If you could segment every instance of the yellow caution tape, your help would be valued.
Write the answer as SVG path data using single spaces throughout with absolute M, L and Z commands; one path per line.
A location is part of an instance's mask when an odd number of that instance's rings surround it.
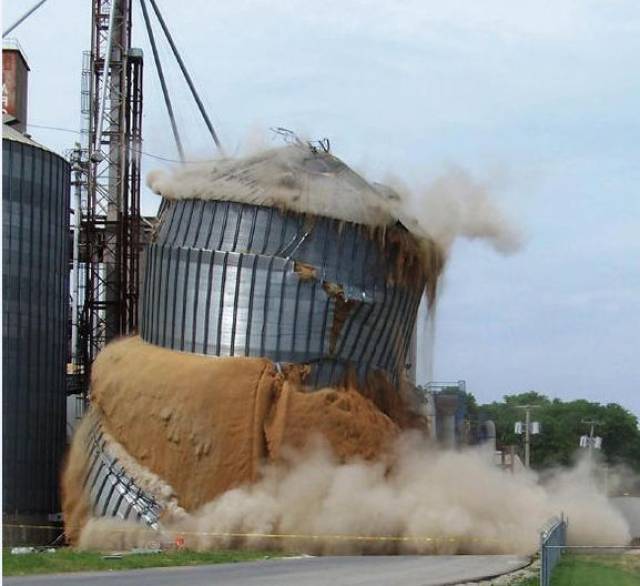
M 446 542 L 451 543 L 463 542 L 486 543 L 503 543 L 499 540 L 495 539 L 472 537 L 462 537 L 440 536 L 436 537 L 428 536 L 376 536 L 337 534 L 299 534 L 277 533 L 263 533 L 219 532 L 185 531 L 166 528 L 166 532 L 181 535 L 217 537 L 222 538 L 246 538 L 320 540 L 405 542 L 415 542 L 438 543 Z M 60 529 L 60 527 L 45 525 L 15 524 L 3 523 L 4 527 L 39 529 Z M 113 530 L 117 531 L 138 530 L 133 528 L 125 527 Z M 82 526 L 65 526 L 65 529 L 82 529 Z

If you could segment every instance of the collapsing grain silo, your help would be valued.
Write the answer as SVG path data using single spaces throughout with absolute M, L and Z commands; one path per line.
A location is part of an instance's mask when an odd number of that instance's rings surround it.
M 191 512 L 232 487 L 257 479 L 262 462 L 277 460 L 284 446 L 302 447 L 313 435 L 322 435 L 339 458 L 378 456 L 402 427 L 422 425 L 422 420 L 407 408 L 404 384 L 406 355 L 423 291 L 433 296 L 442 261 L 442 253 L 430 240 L 413 235 L 398 220 L 399 197 L 390 189 L 369 183 L 324 149 L 298 144 L 267 151 L 242 160 L 225 159 L 206 166 L 180 170 L 172 176 L 152 175 L 148 183 L 165 198 L 155 237 L 147 252 L 140 335 L 111 344 L 97 357 L 92 376 L 92 410 L 74 441 L 64 482 L 67 533 L 73 541 L 89 517 L 136 519 L 154 527 L 179 511 Z

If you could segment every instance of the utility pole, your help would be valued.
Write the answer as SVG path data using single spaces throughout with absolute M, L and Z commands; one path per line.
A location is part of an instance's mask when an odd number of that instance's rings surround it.
M 525 466 L 527 469 L 530 468 L 530 422 L 531 424 L 530 417 L 530 408 L 527 407 L 525 413 L 526 413 L 525 418 L 525 425 L 526 429 L 525 434 Z
M 582 423 L 590 426 L 590 429 L 587 443 L 588 449 L 588 454 L 590 464 L 593 458 L 593 450 L 596 446 L 596 442 L 598 442 L 598 447 L 601 441 L 601 438 L 598 438 L 594 435 L 595 431 L 595 426 L 601 425 L 600 421 L 592 419 L 583 419 Z
M 531 423 L 531 410 L 539 407 L 539 405 L 530 405 L 519 405 L 515 407 L 518 409 L 523 409 L 525 412 L 525 423 L 523 427 L 521 422 L 516 423 L 516 433 L 522 433 L 521 428 L 524 427 L 525 443 L 525 466 L 528 470 L 530 467 L 531 438 L 532 430 L 532 425 L 536 426 L 532 433 L 539 433 L 539 424 L 536 422 Z

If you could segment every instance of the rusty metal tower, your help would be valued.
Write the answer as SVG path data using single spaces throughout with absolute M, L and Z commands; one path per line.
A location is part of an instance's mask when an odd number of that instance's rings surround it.
M 82 144 L 78 144 L 71 155 L 76 203 L 73 209 L 82 211 L 75 218 L 73 267 L 72 353 L 73 373 L 67 392 L 87 395 L 93 360 L 106 343 L 117 337 L 135 332 L 138 327 L 138 306 L 140 279 L 140 253 L 142 248 L 140 202 L 140 161 L 142 153 L 143 61 L 142 51 L 131 47 L 133 0 L 92 0 L 92 32 L 91 51 L 85 53 L 82 80 Z M 155 0 L 148 0 L 217 150 L 223 151 L 219 139 L 165 21 Z M 139 0 L 179 157 L 184 163 L 184 155 L 173 110 L 145 0 Z
M 84 295 L 78 310 L 78 358 L 83 389 L 87 389 L 91 365 L 99 350 L 110 340 L 133 331 L 137 328 L 138 316 L 139 259 L 140 246 L 140 174 L 143 60 L 141 50 L 131 48 L 131 0 L 92 0 L 92 44 L 85 77 L 87 88 L 83 106 L 88 121 L 84 157 L 85 176 L 81 200 L 80 256 L 84 266 Z

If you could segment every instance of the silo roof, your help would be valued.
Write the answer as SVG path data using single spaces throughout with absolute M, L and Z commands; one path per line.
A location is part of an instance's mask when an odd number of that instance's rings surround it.
M 46 147 L 35 141 L 28 136 L 18 131 L 9 124 L 5 123 L 11 118 L 4 114 L 3 119 L 2 138 L 5 139 L 26 144 L 57 154 Z
M 293 211 L 329 217 L 341 220 L 376 226 L 390 225 L 397 221 L 394 210 L 400 199 L 399 195 L 389 187 L 369 182 L 338 158 L 323 150 L 295 144 L 266 150 L 252 156 L 241 158 L 225 158 L 202 164 L 182 167 L 171 175 L 157 171 L 149 174 L 147 182 L 154 192 L 168 199 L 190 199 L 225 200 L 258 205 L 277 206 Z

